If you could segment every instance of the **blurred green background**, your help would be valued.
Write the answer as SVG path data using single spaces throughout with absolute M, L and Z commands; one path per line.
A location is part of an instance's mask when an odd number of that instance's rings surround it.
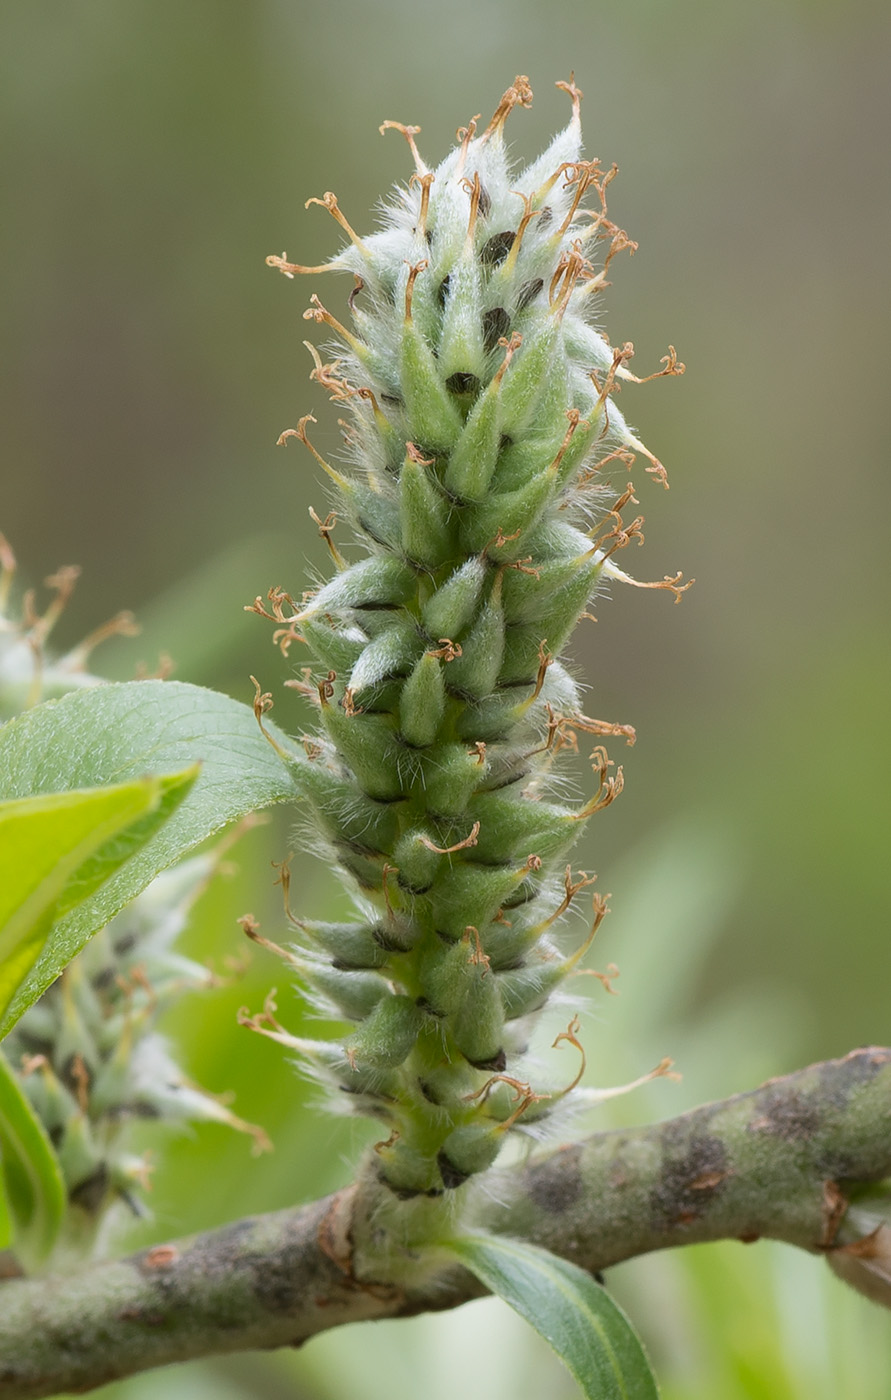
M 637 725 L 638 746 L 622 753 L 628 786 L 577 857 L 615 897 L 596 957 L 621 965 L 620 999 L 595 999 L 587 1031 L 593 1083 L 627 1080 L 670 1052 L 686 1076 L 625 1101 L 599 1124 L 660 1116 L 891 1034 L 889 803 L 889 460 L 887 344 L 891 309 L 891 9 L 878 0 L 454 0 L 341 0 L 323 7 L 290 0 L 5 0 L 0 13 L 0 263 L 3 269 L 0 520 L 30 581 L 77 561 L 84 577 L 59 634 L 70 642 L 118 608 L 133 607 L 145 625 L 139 640 L 111 644 L 96 668 L 117 678 L 169 651 L 179 676 L 249 699 L 251 671 L 277 696 L 276 719 L 297 731 L 305 721 L 269 632 L 241 606 L 275 582 L 298 594 L 325 556 L 306 509 L 326 501 L 309 455 L 275 436 L 313 410 L 319 447 L 336 451 L 335 412 L 308 376 L 302 316 L 314 280 L 288 283 L 263 265 L 267 252 L 319 263 L 339 245 L 331 219 L 303 201 L 332 188 L 360 232 L 383 191 L 411 172 L 403 141 L 376 132 L 385 117 L 422 125 L 421 149 L 435 163 L 471 114 L 490 111 L 516 72 L 530 73 L 537 102 L 508 126 L 519 157 L 535 154 L 568 111 L 553 82 L 576 69 L 590 154 L 622 166 L 609 210 L 641 247 L 614 264 L 603 320 L 614 344 L 632 338 L 641 375 L 674 343 L 688 368 L 685 378 L 623 391 L 622 409 L 670 469 L 669 494 L 636 472 L 648 545 L 620 562 L 641 578 L 681 569 L 698 582 L 676 610 L 667 596 L 623 589 L 581 628 L 573 648 L 592 714 Z M 634 1263 L 611 1277 L 648 1339 L 669 1399 L 891 1398 L 891 1323 L 806 1260 L 779 1248 L 728 1246 Z M 254 1161 L 245 1144 L 212 1127 L 171 1144 L 156 1173 L 154 1238 L 309 1197 L 348 1179 L 365 1128 L 319 1115 L 277 1049 L 233 1025 L 238 1004 L 257 1006 L 280 970 L 256 959 L 243 982 L 188 1005 L 170 1022 L 192 1073 L 273 1133 L 276 1154 Z M 486 1301 L 448 1317 L 330 1335 L 297 1356 L 247 1357 L 150 1376 L 103 1393 L 111 1397 L 445 1397 L 572 1396 L 572 1385 L 500 1305 Z M 221 966 L 242 951 L 234 918 L 250 906 L 273 937 L 281 927 L 269 863 L 291 843 L 287 820 L 246 836 L 234 875 L 202 900 L 189 949 Z M 337 899 L 325 868 L 294 865 L 301 909 L 320 915 Z M 299 1003 L 279 976 L 281 1017 L 296 1028 Z

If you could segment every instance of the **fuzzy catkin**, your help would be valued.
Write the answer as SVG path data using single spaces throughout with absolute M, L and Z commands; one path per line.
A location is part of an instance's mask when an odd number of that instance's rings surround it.
M 567 953 L 554 931 L 579 888 L 564 863 L 585 822 L 619 792 L 622 778 L 600 747 L 593 753 L 598 792 L 582 806 L 560 800 L 559 753 L 584 734 L 634 733 L 583 717 L 575 682 L 557 658 L 602 578 L 620 575 L 610 556 L 639 533 L 640 519 L 626 526 L 619 511 L 634 497 L 609 490 L 602 468 L 644 452 L 648 471 L 664 482 L 664 468 L 633 436 L 611 396 L 633 349 L 614 350 L 590 319 L 610 261 L 630 240 L 607 216 L 606 190 L 614 172 L 582 157 L 578 90 L 570 79 L 571 119 L 544 154 L 521 172 L 510 168 L 503 127 L 512 108 L 532 100 L 527 78 L 518 77 L 480 135 L 473 121 L 441 165 L 430 171 L 405 127 L 416 173 L 389 201 L 383 230 L 363 239 L 353 232 L 331 192 L 320 201 L 349 234 L 349 244 L 324 268 L 307 269 L 276 256 L 266 260 L 287 275 L 341 270 L 355 276 L 348 328 L 314 294 L 305 317 L 335 332 L 332 363 L 313 350 L 315 378 L 348 413 L 344 471 L 323 460 L 308 439 L 305 417 L 294 431 L 321 463 L 365 556 L 347 564 L 331 539 L 332 520 L 319 523 L 338 567 L 334 577 L 299 607 L 280 589 L 269 594 L 283 652 L 300 643 L 312 664 L 295 685 L 318 709 L 296 770 L 314 827 L 354 896 L 356 923 L 296 922 L 301 934 L 288 958 L 320 1011 L 354 1024 L 340 1044 L 292 1037 L 268 1009 L 247 1023 L 293 1049 L 341 1103 L 381 1121 L 389 1135 L 375 1146 L 377 1175 L 398 1197 L 439 1196 L 492 1166 L 508 1132 L 542 1118 L 567 1091 L 534 1083 L 524 1058 L 532 1018 L 575 967 L 588 942 Z M 662 373 L 681 373 L 672 349 Z M 605 910 L 595 897 L 594 929 Z
M 4 1041 L 2 1052 L 55 1152 L 67 1197 L 67 1212 L 49 1262 L 71 1261 L 90 1252 L 123 1203 L 133 1215 L 144 1215 L 150 1172 L 149 1158 L 134 1154 L 130 1125 L 148 1118 L 159 1126 L 215 1120 L 252 1134 L 258 1147 L 270 1145 L 262 1131 L 236 1117 L 221 1101 L 187 1080 L 157 1028 L 162 1012 L 188 992 L 214 983 L 209 970 L 184 957 L 175 947 L 194 903 L 217 870 L 225 841 L 212 851 L 179 862 L 161 874 L 91 939 L 44 994 L 25 1012 Z M 93 649 L 106 638 L 138 632 L 132 614 L 120 613 L 61 657 L 48 646 L 54 625 L 69 601 L 79 570 L 65 566 L 45 581 L 55 594 L 41 615 L 29 593 L 19 606 L 13 591 L 17 565 L 10 545 L 0 534 L 0 723 L 33 704 L 80 688 L 102 686 L 105 680 L 86 668 Z M 13 1241 L 15 1253 L 32 1264 L 27 1230 Z

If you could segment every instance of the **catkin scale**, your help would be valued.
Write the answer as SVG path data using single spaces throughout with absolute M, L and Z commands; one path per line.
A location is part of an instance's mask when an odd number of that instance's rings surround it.
M 447 638 L 457 642 L 474 617 L 487 573 L 485 560 L 475 555 L 463 563 L 451 574 L 424 604 L 423 613 L 423 624 L 432 638 Z
M 447 696 L 440 659 L 428 652 L 424 654 L 416 664 L 401 691 L 399 702 L 399 720 L 400 734 L 404 741 L 417 748 L 428 747 L 434 743 L 444 716 Z

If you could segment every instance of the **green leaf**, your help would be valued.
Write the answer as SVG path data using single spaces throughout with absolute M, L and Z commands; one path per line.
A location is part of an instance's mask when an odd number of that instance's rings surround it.
M 4 1186 L 10 1214 L 16 1226 L 16 1235 L 23 1234 L 27 1253 L 42 1259 L 49 1251 L 58 1233 L 66 1207 L 66 1195 L 58 1160 L 46 1133 L 20 1088 L 6 1059 L 0 1052 L 0 1155 L 3 1171 L 0 1186 Z
M 0 1279 L 2 1279 L 2 1255 L 9 1247 L 12 1241 L 12 1222 L 2 1172 L 0 1172 Z
M 53 932 L 52 953 L 42 953 L 0 1024 L 0 1038 L 24 1009 L 47 987 L 82 946 L 161 871 L 231 821 L 260 808 L 298 796 L 286 761 L 259 732 L 251 707 L 201 687 L 175 682 L 147 681 L 108 685 L 71 693 L 25 713 L 0 730 L 0 798 L 14 799 L 123 782 L 149 774 L 169 773 L 200 761 L 202 769 L 191 791 L 171 817 L 115 873 L 60 919 Z M 266 720 L 266 728 L 284 751 L 288 741 Z
M 545 1338 L 579 1383 L 587 1400 L 658 1400 L 658 1388 L 641 1342 L 626 1315 L 599 1284 L 582 1269 L 538 1247 L 501 1236 L 477 1234 L 459 1237 L 445 1243 L 442 1247 L 520 1314 Z
M 145 777 L 122 784 L 0 801 L 0 1015 L 4 1014 L 44 947 L 56 975 L 65 965 L 54 956 L 53 922 L 90 896 L 149 838 L 185 795 L 197 775 L 197 766 L 162 778 Z

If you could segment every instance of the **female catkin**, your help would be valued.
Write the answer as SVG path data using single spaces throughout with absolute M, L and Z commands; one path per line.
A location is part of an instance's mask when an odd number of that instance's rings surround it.
M 214 1120 L 251 1133 L 258 1149 L 270 1146 L 264 1132 L 238 1118 L 218 1099 L 187 1080 L 157 1027 L 163 1011 L 190 991 L 214 984 L 209 970 L 183 956 L 176 947 L 192 906 L 218 868 L 226 840 L 215 851 L 185 859 L 167 869 L 99 931 L 36 1002 L 19 1019 L 3 1043 L 3 1057 L 55 1151 L 67 1199 L 67 1212 L 48 1261 L 31 1222 L 23 1223 L 14 1240 L 15 1258 L 31 1269 L 88 1255 L 116 1217 L 144 1213 L 151 1168 L 148 1157 L 134 1154 L 131 1129 L 135 1120 L 150 1119 L 160 1126 Z M 50 644 L 52 631 L 71 595 L 79 570 L 64 567 L 46 581 L 56 594 L 41 616 L 28 593 L 20 604 L 13 593 L 17 562 L 7 541 L 0 534 L 0 723 L 39 702 L 105 682 L 86 667 L 93 650 L 105 638 L 139 632 L 131 613 L 119 613 L 64 655 L 55 654 Z
M 557 759 L 582 734 L 630 733 L 581 716 L 576 686 L 557 656 L 602 579 L 618 575 L 610 556 L 639 533 L 639 520 L 626 528 L 601 466 L 643 452 L 610 397 L 628 371 L 629 344 L 615 352 L 591 322 L 607 265 L 628 239 L 607 216 L 606 188 L 614 172 L 582 157 L 578 88 L 561 82 L 572 103 L 570 123 L 526 171 L 510 169 L 503 128 L 512 107 L 532 101 L 528 79 L 517 77 L 484 131 L 471 122 L 441 166 L 430 171 L 404 127 L 417 169 L 407 187 L 394 192 L 382 232 L 359 239 L 329 192 L 322 200 L 351 238 L 325 270 L 267 259 L 288 276 L 329 270 L 353 273 L 352 328 L 341 325 L 314 294 L 305 316 L 335 331 L 334 362 L 317 361 L 313 376 L 348 412 L 349 475 L 321 460 L 365 555 L 350 565 L 331 547 L 339 572 L 284 623 L 278 640 L 305 642 L 317 681 L 295 684 L 317 708 L 317 722 L 294 766 L 314 824 L 351 888 L 359 914 L 354 925 L 296 923 L 300 936 L 288 957 L 308 983 L 314 1004 L 354 1024 L 339 1048 L 289 1036 L 268 1011 L 246 1022 L 295 1049 L 340 1101 L 385 1123 L 390 1135 L 376 1147 L 375 1169 L 382 1185 L 401 1198 L 452 1193 L 492 1165 L 508 1133 L 542 1117 L 563 1094 L 536 1089 L 524 1060 L 529 1021 L 579 961 L 553 940 L 556 922 L 582 885 L 567 871 L 560 903 L 561 868 L 581 828 L 621 789 L 621 772 L 597 749 L 598 793 L 583 806 L 560 801 Z M 662 466 L 647 452 L 647 469 L 664 481 Z M 681 373 L 672 350 L 663 373 Z M 677 578 L 654 585 L 681 593 Z M 304 418 L 295 433 L 310 447 Z

